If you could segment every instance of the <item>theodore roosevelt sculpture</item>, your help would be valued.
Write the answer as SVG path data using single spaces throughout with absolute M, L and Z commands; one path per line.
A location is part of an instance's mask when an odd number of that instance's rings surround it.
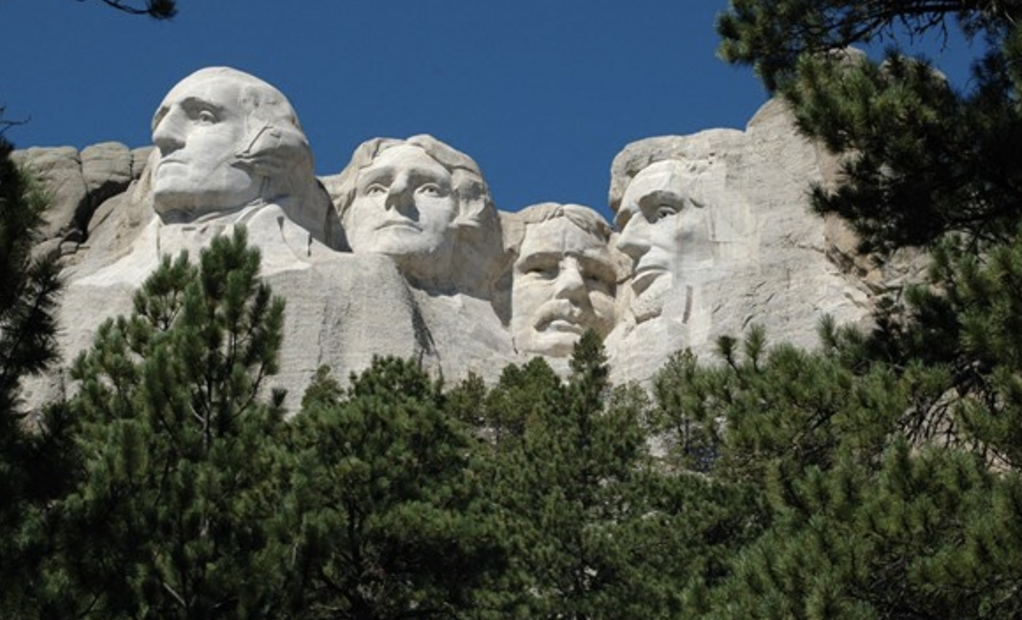
M 526 208 L 515 216 L 520 225 L 520 238 L 511 243 L 518 252 L 512 268 L 511 317 L 510 324 L 516 350 L 520 353 L 562 357 L 570 355 L 574 344 L 585 330 L 593 329 L 603 338 L 610 332 L 615 320 L 615 292 L 621 269 L 610 248 L 611 228 L 599 214 L 590 208 L 572 204 L 543 203 Z
M 500 263 L 500 226 L 497 213 L 479 168 L 471 158 L 428 135 L 419 135 L 403 140 L 380 138 L 367 141 L 357 148 L 349 164 L 336 179 L 331 190 L 349 246 L 354 253 L 377 253 L 389 256 L 416 287 L 445 293 L 460 292 L 486 297 Z

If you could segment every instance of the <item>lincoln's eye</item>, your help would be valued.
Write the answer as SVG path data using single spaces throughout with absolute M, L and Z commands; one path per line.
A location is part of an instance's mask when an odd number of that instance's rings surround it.
M 432 183 L 428 183 L 420 186 L 415 192 L 422 195 L 433 196 L 441 196 L 441 191 L 440 187 L 436 184 Z

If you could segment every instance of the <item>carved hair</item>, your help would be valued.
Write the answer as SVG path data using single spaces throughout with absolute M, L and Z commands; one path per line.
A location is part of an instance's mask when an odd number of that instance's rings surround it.
M 391 148 L 402 145 L 418 146 L 451 174 L 453 190 L 457 199 L 459 211 L 453 223 L 454 228 L 489 229 L 499 225 L 495 207 L 478 165 L 468 156 L 427 134 L 420 134 L 404 140 L 388 138 L 375 138 L 362 143 L 355 151 L 350 162 L 340 174 L 331 196 L 343 224 L 356 197 L 358 176 L 363 169 L 371 165 L 379 155 Z
M 501 222 L 487 185 L 477 164 L 470 157 L 429 135 L 421 134 L 404 140 L 388 138 L 375 138 L 362 143 L 355 151 L 349 163 L 328 187 L 342 225 L 345 225 L 357 193 L 357 181 L 362 170 L 368 167 L 386 150 L 403 145 L 408 145 L 420 148 L 448 171 L 452 178 L 452 189 L 458 205 L 458 212 L 451 225 L 458 259 L 465 282 L 454 283 L 455 288 L 475 295 L 489 296 L 493 281 L 499 274 L 503 260 L 501 249 Z
M 205 81 L 220 80 L 234 82 L 238 87 L 238 104 L 245 118 L 245 133 L 235 152 L 234 166 L 244 169 L 252 176 L 263 180 L 260 195 L 263 200 L 289 204 L 289 214 L 300 224 L 312 230 L 323 230 L 328 239 L 332 234 L 330 210 L 325 193 L 315 177 L 313 155 L 296 113 L 288 100 L 277 88 L 254 76 L 229 67 L 208 67 L 196 71 L 179 82 L 167 96 Z M 154 116 L 152 127 L 154 132 L 166 108 L 162 103 Z
M 515 231 L 509 231 L 507 246 L 517 252 L 526 234 L 528 226 L 563 217 L 588 234 L 597 238 L 605 243 L 609 243 L 613 230 L 603 217 L 597 212 L 591 208 L 575 204 L 563 204 L 550 202 L 533 205 L 523 209 L 514 216 L 520 227 Z
M 237 166 L 244 168 L 252 175 L 269 179 L 263 198 L 270 199 L 297 194 L 314 174 L 314 165 L 310 147 L 293 108 L 285 96 L 276 88 L 255 76 L 227 67 L 208 67 L 197 71 L 180 81 L 171 92 L 190 87 L 197 83 L 212 80 L 228 80 L 239 84 L 238 103 L 245 116 L 246 132 L 235 153 Z M 157 121 L 164 109 L 162 105 L 154 117 L 152 129 L 156 130 Z

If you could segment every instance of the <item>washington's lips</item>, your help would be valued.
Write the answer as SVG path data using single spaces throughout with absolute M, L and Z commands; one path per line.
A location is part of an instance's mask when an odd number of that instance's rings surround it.
M 376 230 L 393 229 L 391 228 L 403 229 L 407 229 L 421 232 L 422 228 L 410 220 L 387 220 L 376 226 Z
M 186 165 L 186 163 L 180 159 L 170 158 L 166 158 L 164 159 L 160 159 L 158 163 L 158 168 L 162 168 L 163 166 L 170 165 Z

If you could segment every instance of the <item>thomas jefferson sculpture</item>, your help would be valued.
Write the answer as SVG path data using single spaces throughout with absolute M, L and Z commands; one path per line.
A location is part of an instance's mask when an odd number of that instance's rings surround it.
M 500 226 L 496 210 L 478 166 L 471 158 L 428 135 L 421 135 L 402 140 L 377 138 L 359 145 L 348 165 L 337 178 L 332 193 L 351 250 L 356 253 L 377 253 L 389 256 L 416 287 L 445 293 L 460 292 L 486 297 L 500 262 Z

